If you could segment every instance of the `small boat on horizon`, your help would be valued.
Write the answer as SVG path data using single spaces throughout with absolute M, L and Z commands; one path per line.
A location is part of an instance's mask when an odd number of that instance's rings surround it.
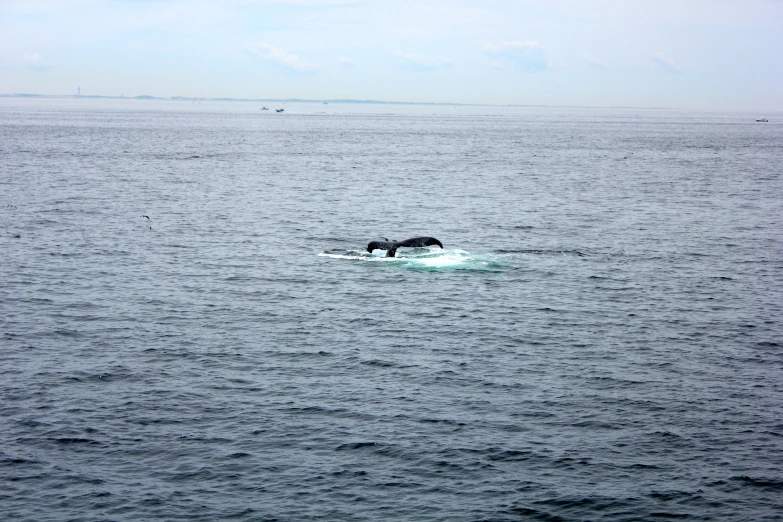
M 259 110 L 266 111 L 264 110 L 269 110 L 269 108 L 265 107 L 263 107 Z
M 278 109 L 276 109 L 276 112 L 280 113 L 284 112 L 284 109 L 282 108 Z
M 766 118 L 759 118 L 761 119 L 756 119 L 756 122 L 768 122 L 768 119 Z

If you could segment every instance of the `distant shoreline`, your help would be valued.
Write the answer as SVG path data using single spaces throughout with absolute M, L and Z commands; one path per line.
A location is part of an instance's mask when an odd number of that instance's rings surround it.
M 588 105 L 556 105 L 534 104 L 491 104 L 469 103 L 425 102 L 399 101 L 340 99 L 304 99 L 292 98 L 288 99 L 272 98 L 234 98 L 224 97 L 212 98 L 175 96 L 169 97 L 160 97 L 147 95 L 129 96 L 85 95 L 54 95 L 19 93 L 12 94 L 0 94 L 0 98 L 68 99 L 103 99 L 136 100 L 228 102 L 249 102 L 258 103 L 262 102 L 275 103 L 358 104 L 391 105 L 449 106 L 458 107 L 531 107 L 564 108 L 621 109 L 650 110 L 659 110 L 672 109 L 668 107 L 611 106 Z

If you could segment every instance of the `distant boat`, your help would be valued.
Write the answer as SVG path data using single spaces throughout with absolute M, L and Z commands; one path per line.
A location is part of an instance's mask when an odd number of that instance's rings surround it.
M 261 110 L 268 110 L 270 109 L 266 107 L 262 107 Z
M 284 112 L 284 109 L 282 108 L 278 109 L 276 109 L 276 112 L 280 113 Z
M 768 119 L 766 118 L 762 118 L 760 119 L 756 119 L 756 122 L 768 122 Z

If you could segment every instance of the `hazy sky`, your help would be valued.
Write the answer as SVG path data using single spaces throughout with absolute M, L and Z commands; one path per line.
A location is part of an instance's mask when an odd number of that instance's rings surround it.
M 80 85 L 82 94 L 325 99 L 343 98 L 412 101 L 570 105 L 620 105 L 766 111 L 783 110 L 783 0 L 530 1 L 362 0 L 231 0 L 223 2 L 163 0 L 94 1 L 0 0 L 0 93 L 74 94 Z

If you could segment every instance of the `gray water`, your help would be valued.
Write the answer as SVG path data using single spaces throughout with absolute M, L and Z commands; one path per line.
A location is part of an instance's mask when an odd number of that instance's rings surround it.
M 416 520 L 781 520 L 783 511 L 783 358 L 781 343 L 783 308 L 783 114 L 757 125 L 753 115 L 692 113 L 660 110 L 315 105 L 286 105 L 287 113 L 259 112 L 260 104 L 77 100 L 21 100 L 0 98 L 0 355 L 0 518 L 7 520 Z M 368 241 L 382 237 L 400 240 L 420 235 L 435 236 L 446 248 L 399 250 L 397 259 L 364 251 Z

